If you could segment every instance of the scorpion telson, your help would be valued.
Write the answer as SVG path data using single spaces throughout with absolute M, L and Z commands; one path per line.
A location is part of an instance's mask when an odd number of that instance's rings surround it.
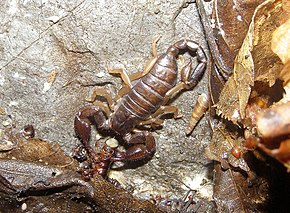
M 162 124 L 163 120 L 159 118 L 162 114 L 169 113 L 173 113 L 174 119 L 179 117 L 178 110 L 176 107 L 166 105 L 170 98 L 183 89 L 190 89 L 194 88 L 205 71 L 207 60 L 203 50 L 198 43 L 188 39 L 183 39 L 170 46 L 164 54 L 158 56 L 156 45 L 160 37 L 157 37 L 152 44 L 153 58 L 148 62 L 143 71 L 128 75 L 125 70 L 119 69 L 109 70 L 109 74 L 119 74 L 126 85 L 118 92 L 114 100 L 108 91 L 103 88 L 96 88 L 88 101 L 93 102 L 94 105 L 82 107 L 75 117 L 75 131 L 89 155 L 93 159 L 99 159 L 96 152 L 89 144 L 91 132 L 91 125 L 95 125 L 98 130 L 113 132 L 112 135 L 118 138 L 122 138 L 129 147 L 126 151 L 115 151 L 110 160 L 115 161 L 138 160 L 150 157 L 155 150 L 155 140 L 149 131 L 140 131 L 137 128 L 143 125 L 157 126 Z M 197 61 L 197 66 L 193 69 L 191 60 L 181 69 L 181 82 L 177 83 L 177 57 L 187 51 L 192 55 L 196 55 Z M 108 104 L 96 100 L 97 95 L 105 98 Z

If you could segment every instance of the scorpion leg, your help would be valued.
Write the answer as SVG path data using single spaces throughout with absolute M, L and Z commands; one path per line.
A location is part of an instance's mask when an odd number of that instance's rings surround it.
M 184 84 L 185 83 L 181 82 L 179 83 L 168 91 L 165 96 L 164 99 L 164 100 L 161 106 L 162 106 L 166 105 L 171 98 L 172 98 L 179 92 L 183 89 L 185 88 Z
M 118 94 L 114 97 L 114 101 L 116 102 L 130 91 L 130 87 L 128 85 L 124 85 L 117 93 Z
M 152 52 L 154 57 L 158 57 L 157 48 L 157 42 L 160 40 L 161 36 L 159 35 L 153 40 L 152 45 Z
M 156 146 L 154 136 L 153 138 L 152 134 L 147 131 L 143 132 L 138 132 L 134 134 L 129 134 L 124 137 L 124 141 L 129 145 L 132 145 L 125 152 L 121 152 L 115 151 L 115 156 L 111 158 L 114 161 L 132 161 L 144 159 L 150 157 L 155 151 Z
M 165 114 L 173 113 L 174 120 L 175 119 L 177 119 L 183 116 L 179 114 L 179 109 L 177 107 L 173 106 L 160 106 L 160 107 L 152 116 L 153 118 L 159 116 L 161 116 Z
M 91 159 L 96 159 L 97 155 L 97 154 L 93 148 L 91 147 L 89 143 L 91 134 L 91 126 L 92 124 L 96 125 L 97 128 L 102 129 L 106 129 L 106 118 L 103 111 L 98 107 L 96 106 L 85 106 L 78 112 L 75 118 L 74 125 L 75 132 L 76 134 L 80 139 L 82 143 L 89 155 Z
M 93 103 L 93 105 L 98 107 L 105 113 L 107 117 L 109 117 L 112 111 L 111 110 L 106 103 L 103 102 L 98 100 L 95 100 Z
M 131 82 L 140 78 L 146 75 L 150 72 L 152 68 L 155 64 L 158 58 L 157 49 L 157 43 L 159 40 L 161 36 L 158 36 L 153 40 L 152 45 L 152 49 L 153 57 L 149 60 L 145 66 L 143 71 L 141 71 L 128 75 L 126 71 L 122 69 L 114 69 L 112 70 L 108 69 L 110 74 L 119 74 L 126 85 L 128 85 L 131 89 L 132 87 L 132 86 Z
M 137 125 L 140 126 L 149 125 L 154 128 L 155 127 L 161 126 L 163 124 L 163 120 L 158 118 L 152 117 L 151 116 L 146 120 L 141 122 Z
M 88 102 L 96 103 L 96 105 L 98 105 L 103 108 L 105 105 L 100 104 L 101 101 L 96 101 L 97 96 L 100 96 L 105 98 L 107 103 L 108 103 L 109 109 L 113 111 L 114 106 L 114 102 L 113 100 L 110 92 L 103 88 L 95 88 L 91 96 L 92 97 L 86 98 L 87 103 Z M 108 109 L 106 109 L 106 114 L 108 111 Z
M 146 120 L 139 123 L 139 126 L 146 125 L 151 125 L 153 127 L 159 126 L 163 124 L 163 119 L 156 118 L 159 116 L 161 116 L 167 114 L 173 113 L 174 118 L 177 119 L 183 116 L 179 114 L 179 111 L 177 107 L 173 106 L 161 106 L 159 109 Z
M 157 42 L 160 40 L 161 36 L 159 35 L 153 40 L 152 45 L 152 52 L 153 56 L 146 64 L 143 71 L 137 72 L 130 75 L 130 79 L 133 81 L 134 80 L 136 80 L 146 75 L 150 72 L 152 68 L 155 64 L 158 58 L 157 47 Z
M 120 68 L 121 69 L 108 69 L 108 72 L 111 74 L 118 74 L 122 77 L 121 78 L 125 84 L 129 86 L 131 89 L 132 87 L 132 85 L 131 80 L 128 74 L 125 70 Z

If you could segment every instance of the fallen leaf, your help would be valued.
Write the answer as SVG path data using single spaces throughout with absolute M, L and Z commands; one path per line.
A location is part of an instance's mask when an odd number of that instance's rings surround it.
M 229 79 L 222 91 L 217 106 L 217 114 L 222 116 L 234 122 L 234 123 L 242 121 L 245 117 L 245 110 L 253 88 L 255 81 L 267 82 L 269 86 L 273 85 L 278 77 L 282 67 L 282 64 L 278 56 L 275 55 L 271 50 L 271 40 L 273 31 L 285 21 L 284 11 L 282 5 L 282 1 L 267 0 L 258 6 L 255 11 L 249 27 L 248 32 L 237 56 L 235 59 L 233 74 Z

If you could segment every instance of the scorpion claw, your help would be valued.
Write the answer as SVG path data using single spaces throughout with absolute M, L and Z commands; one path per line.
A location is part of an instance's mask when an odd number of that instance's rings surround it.
M 128 144 L 134 144 L 125 151 L 127 152 L 117 152 L 115 153 L 115 157 L 111 157 L 113 161 L 134 161 L 148 158 L 149 157 L 155 152 L 155 148 L 156 146 L 154 137 L 148 132 L 138 132 L 138 133 L 131 135 L 127 135 L 123 138 L 127 143 Z
M 104 111 L 101 111 L 99 107 L 93 106 L 85 106 L 78 112 L 75 118 L 74 125 L 76 135 L 79 137 L 82 143 L 90 156 L 96 156 L 96 153 L 89 144 L 91 132 L 91 124 L 95 124 L 99 129 L 104 128 L 106 120 L 106 118 L 103 112 Z

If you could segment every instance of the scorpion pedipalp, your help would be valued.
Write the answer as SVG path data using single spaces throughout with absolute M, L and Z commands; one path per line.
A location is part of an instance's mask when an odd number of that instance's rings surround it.
M 134 134 L 128 134 L 124 139 L 128 145 L 132 145 L 124 152 L 117 152 L 116 150 L 116 154 L 115 157 L 111 157 L 113 161 L 121 161 L 128 160 L 133 161 L 142 159 L 148 157 L 154 153 L 155 151 L 156 143 L 155 145 L 155 140 L 151 133 L 150 133 L 146 131 L 144 132 L 138 132 Z

